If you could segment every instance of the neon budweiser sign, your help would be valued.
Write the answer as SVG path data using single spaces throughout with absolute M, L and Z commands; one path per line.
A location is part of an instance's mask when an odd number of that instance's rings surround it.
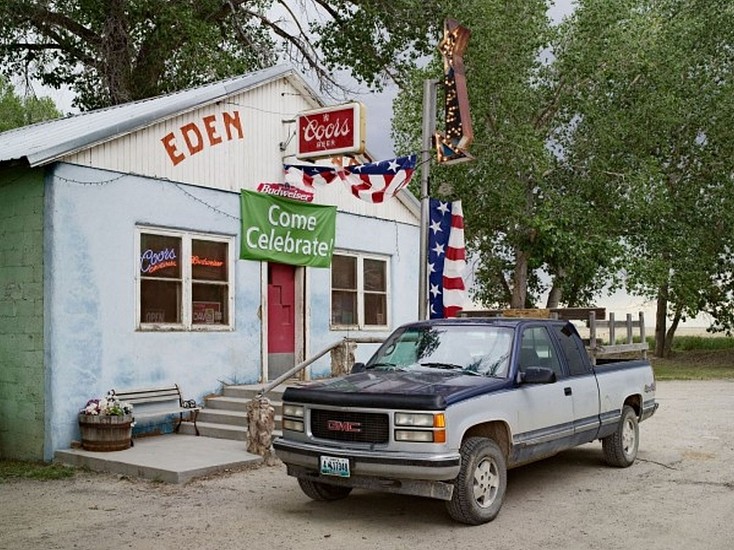
M 311 159 L 350 154 L 360 154 L 364 152 L 365 146 L 365 106 L 358 102 L 345 104 L 303 112 L 297 118 L 298 139 L 296 156 L 300 159 Z

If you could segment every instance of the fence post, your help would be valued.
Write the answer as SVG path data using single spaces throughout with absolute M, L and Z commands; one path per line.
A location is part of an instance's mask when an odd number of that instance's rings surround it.
M 590 354 L 589 354 L 593 365 L 596 365 L 596 311 L 589 311 L 589 331 L 590 337 L 589 342 Z
M 613 347 L 616 343 L 616 334 L 615 315 L 612 311 L 609 314 L 609 319 L 608 323 L 609 329 L 609 345 Z
M 645 325 L 644 320 L 644 315 L 643 311 L 638 313 L 639 317 L 640 332 L 641 338 L 641 343 L 647 344 L 646 337 Z M 643 359 L 647 359 L 647 346 L 643 350 Z

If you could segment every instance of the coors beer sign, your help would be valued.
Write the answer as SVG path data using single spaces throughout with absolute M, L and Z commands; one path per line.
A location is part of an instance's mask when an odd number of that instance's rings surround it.
M 303 112 L 297 116 L 297 122 L 298 136 L 296 158 L 301 159 L 310 159 L 323 158 L 348 154 L 360 154 L 364 152 L 365 146 L 365 106 L 359 101 L 345 104 Z

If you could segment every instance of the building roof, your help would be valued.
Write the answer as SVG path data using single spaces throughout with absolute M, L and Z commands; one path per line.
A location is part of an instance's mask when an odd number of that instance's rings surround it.
M 124 135 L 177 115 L 218 101 L 224 98 L 281 78 L 286 78 L 306 96 L 310 96 L 316 106 L 322 106 L 324 102 L 291 65 L 283 64 L 198 87 L 156 97 L 52 120 L 0 133 L 0 162 L 26 159 L 31 167 L 47 164 L 69 154 Z

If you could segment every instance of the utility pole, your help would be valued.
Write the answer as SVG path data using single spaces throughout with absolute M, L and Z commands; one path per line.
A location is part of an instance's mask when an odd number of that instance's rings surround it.
M 420 228 L 420 255 L 418 295 L 418 308 L 419 320 L 428 319 L 428 291 L 427 286 L 428 278 L 427 267 L 428 249 L 429 191 L 429 185 L 431 150 L 435 129 L 436 100 L 438 80 L 434 79 L 426 79 L 424 83 L 422 125 L 421 172 L 421 188 L 420 197 L 421 205 Z
M 456 20 L 448 19 L 444 21 L 444 37 L 438 45 L 444 59 L 444 75 L 443 84 L 445 91 L 445 136 L 436 133 L 436 104 L 438 80 L 429 78 L 424 81 L 422 127 L 421 174 L 421 188 L 420 251 L 418 311 L 420 320 L 428 319 L 428 252 L 430 191 L 429 184 L 431 149 L 435 139 L 437 163 L 447 165 L 473 160 L 467 149 L 473 140 L 473 135 L 463 59 L 463 54 L 467 46 L 470 35 L 469 29 L 460 25 Z

